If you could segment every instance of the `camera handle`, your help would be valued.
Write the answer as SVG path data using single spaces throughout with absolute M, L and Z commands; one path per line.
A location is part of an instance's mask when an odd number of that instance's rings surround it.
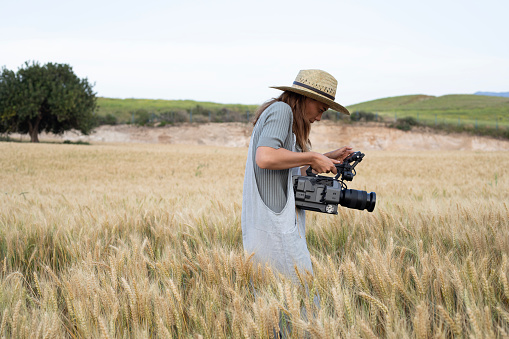
M 343 164 L 335 164 L 335 166 L 337 169 L 337 173 L 334 179 L 338 179 L 342 172 L 342 170 L 344 166 Z M 313 170 L 311 166 L 307 166 L 309 167 L 306 170 L 306 175 L 309 176 L 314 177 L 316 177 L 319 176 L 311 171 Z
M 312 172 L 312 170 L 313 170 L 311 166 L 307 166 L 309 167 L 306 170 L 306 172 L 307 176 L 311 176 L 315 177 L 318 175 Z
M 312 170 L 313 170 L 311 166 L 309 166 L 306 170 L 306 175 L 310 177 L 313 177 L 323 179 L 331 180 L 334 178 L 327 176 L 323 176 L 313 173 Z M 338 173 L 334 179 L 336 181 L 341 174 L 339 171 Z M 340 168 L 336 164 L 336 168 L 338 168 L 338 172 Z M 341 183 L 343 182 L 341 181 L 340 181 Z
M 365 155 L 365 154 L 359 151 L 353 153 L 349 156 L 343 160 L 343 162 L 339 164 L 334 164 L 337 169 L 337 174 L 335 177 L 336 180 L 338 180 L 346 166 L 350 165 L 350 170 L 353 170 L 355 176 L 355 171 L 354 169 L 357 164 L 362 161 L 362 160 Z M 311 176 L 315 177 L 318 175 L 312 172 L 312 168 L 310 165 L 306 170 L 306 172 L 307 176 Z

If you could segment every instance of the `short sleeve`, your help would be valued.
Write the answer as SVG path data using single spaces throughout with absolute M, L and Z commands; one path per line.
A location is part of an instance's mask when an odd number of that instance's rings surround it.
M 263 125 L 258 142 L 257 147 L 266 146 L 276 149 L 284 147 L 285 141 L 292 129 L 293 118 L 293 114 L 290 106 L 283 102 L 279 102 L 270 106 L 264 113 Z

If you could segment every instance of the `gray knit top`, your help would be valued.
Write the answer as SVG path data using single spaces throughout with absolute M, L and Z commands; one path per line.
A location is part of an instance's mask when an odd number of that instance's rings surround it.
M 271 105 L 262 113 L 253 130 L 251 142 L 257 147 L 264 146 L 271 147 L 275 149 L 284 148 L 288 150 L 292 150 L 294 140 L 292 131 L 293 115 L 291 108 L 288 104 L 281 102 L 276 102 Z M 263 202 L 272 210 L 277 213 L 282 212 L 287 200 L 287 183 L 289 170 L 269 170 L 258 167 L 255 160 L 256 152 L 253 152 L 252 159 L 257 187 Z M 301 150 L 297 143 L 296 148 L 299 153 Z

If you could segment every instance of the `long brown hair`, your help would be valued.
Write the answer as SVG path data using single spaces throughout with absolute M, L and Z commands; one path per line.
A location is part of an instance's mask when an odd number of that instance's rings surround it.
M 276 102 L 283 102 L 287 104 L 291 107 L 293 114 L 293 121 L 292 130 L 296 137 L 296 141 L 304 152 L 309 151 L 311 146 L 309 138 L 311 124 L 305 116 L 305 110 L 307 97 L 290 91 L 285 91 L 278 97 L 270 100 L 264 103 L 256 109 L 253 125 L 255 125 L 264 111 L 271 105 Z

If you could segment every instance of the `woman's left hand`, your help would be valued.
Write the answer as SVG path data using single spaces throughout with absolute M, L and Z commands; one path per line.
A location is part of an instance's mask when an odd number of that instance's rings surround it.
M 323 154 L 326 156 L 332 159 L 334 159 L 342 162 L 344 159 L 354 152 L 352 149 L 352 147 L 346 146 L 343 147 L 330 152 Z

